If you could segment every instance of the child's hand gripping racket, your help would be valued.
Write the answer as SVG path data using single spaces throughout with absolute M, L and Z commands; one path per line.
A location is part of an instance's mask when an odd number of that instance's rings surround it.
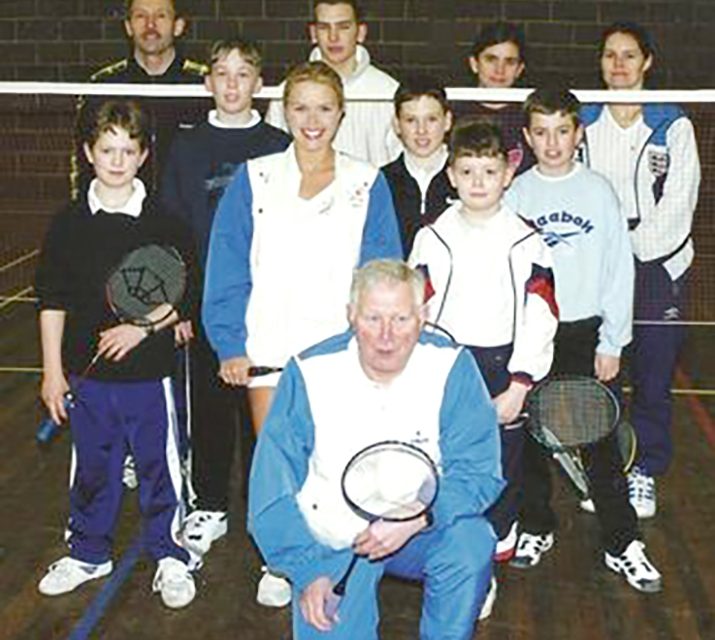
M 594 378 L 584 376 L 558 375 L 549 378 L 537 386 L 528 397 L 526 405 L 527 427 L 532 437 L 550 452 L 571 480 L 581 499 L 587 498 L 589 493 L 589 482 L 580 456 L 580 447 L 593 444 L 606 437 L 616 428 L 620 418 L 620 404 L 608 387 Z
M 185 293 L 187 282 L 187 269 L 182 257 L 174 247 L 149 243 L 128 253 L 112 271 L 105 284 L 106 301 L 119 323 L 101 333 L 99 344 L 95 355 L 79 377 L 81 382 L 102 356 L 109 360 L 118 361 L 125 357 L 139 342 L 177 314 L 177 306 Z M 47 444 L 57 433 L 60 426 L 49 416 L 41 423 L 36 432 L 37 443 Z M 65 409 L 71 408 L 77 396 L 78 387 L 65 393 L 64 400 Z M 143 330 L 143 334 L 136 331 L 137 327 Z
M 430 510 L 437 496 L 439 484 L 437 469 L 430 457 L 422 450 L 414 445 L 397 441 L 383 441 L 369 446 L 354 455 L 345 467 L 341 481 L 343 496 L 354 512 L 371 523 L 381 520 L 387 522 L 406 522 L 416 519 Z M 355 553 L 341 579 L 334 586 L 325 604 L 326 617 L 333 618 L 346 591 L 347 583 L 359 556 Z

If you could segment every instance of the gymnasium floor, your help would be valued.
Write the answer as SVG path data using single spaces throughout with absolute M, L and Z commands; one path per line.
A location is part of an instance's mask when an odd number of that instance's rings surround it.
M 141 556 L 132 564 L 133 543 L 138 532 L 136 494 L 128 493 L 116 543 L 117 575 L 127 568 L 125 577 L 88 584 L 75 593 L 50 599 L 37 594 L 36 585 L 48 564 L 66 552 L 62 540 L 67 507 L 69 440 L 66 434 L 46 449 L 37 449 L 32 436 L 42 414 L 37 399 L 39 375 L 30 370 L 39 364 L 35 311 L 31 302 L 0 300 L 0 435 L 3 443 L 0 474 L 0 640 L 34 640 L 99 638 L 113 640 L 170 638 L 174 640 L 222 640 L 226 638 L 268 640 L 290 638 L 290 611 L 261 608 L 253 602 L 260 564 L 244 531 L 245 506 L 242 498 L 240 456 L 236 458 L 232 526 L 228 536 L 215 545 L 197 579 L 198 597 L 186 611 L 167 611 L 150 588 L 154 568 Z M 670 475 L 659 486 L 659 514 L 641 527 L 651 555 L 664 575 L 665 589 L 661 595 L 640 595 L 603 567 L 595 518 L 578 510 L 576 501 L 562 479 L 557 482 L 556 508 L 561 521 L 556 546 L 537 568 L 525 572 L 500 566 L 498 574 L 500 592 L 492 617 L 481 625 L 477 637 L 487 640 L 633 640 L 713 640 L 715 634 L 715 426 L 710 415 L 715 406 L 708 396 L 677 395 L 676 408 L 677 456 Z M 386 578 L 381 591 L 382 639 L 399 640 L 417 637 L 421 587 Z M 678 382 L 711 389 L 715 378 L 711 331 L 694 328 L 682 364 L 689 377 Z

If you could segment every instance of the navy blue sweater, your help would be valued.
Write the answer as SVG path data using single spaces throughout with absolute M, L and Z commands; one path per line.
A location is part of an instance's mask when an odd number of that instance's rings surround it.
M 160 197 L 166 211 L 185 220 L 192 229 L 201 266 L 205 265 L 212 222 L 219 201 L 239 165 L 250 159 L 282 151 L 288 147 L 291 139 L 286 133 L 261 121 L 250 128 L 218 128 L 206 121 L 189 130 L 180 132 L 171 148 L 162 181 Z
M 409 255 L 416 235 L 420 228 L 433 222 L 458 198 L 456 190 L 451 186 L 446 172 L 446 168 L 439 172 L 432 180 L 425 195 L 424 212 L 422 212 L 422 196 L 419 185 L 406 167 L 403 153 L 396 160 L 381 168 L 390 188 L 397 217 L 403 249 L 403 254 L 406 259 Z
M 83 372 L 96 352 L 100 331 L 120 323 L 106 302 L 105 285 L 108 276 L 126 254 L 137 247 L 153 243 L 175 247 L 186 261 L 189 272 L 189 286 L 180 306 L 181 317 L 190 317 L 196 313 L 196 281 L 192 248 L 188 229 L 160 213 L 153 198 L 145 199 L 141 215 L 136 218 L 121 213 L 91 212 L 85 198 L 78 202 L 73 202 L 54 217 L 44 241 L 36 276 L 36 287 L 39 308 L 66 311 L 62 349 L 64 370 L 77 374 Z M 120 362 L 111 362 L 100 358 L 87 375 L 93 379 L 123 381 L 159 379 L 171 374 L 174 366 L 174 336 L 171 327 L 147 337 Z

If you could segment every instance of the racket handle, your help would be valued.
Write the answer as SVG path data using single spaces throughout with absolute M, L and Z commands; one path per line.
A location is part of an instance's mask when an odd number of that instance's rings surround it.
M 255 377 L 267 375 L 274 373 L 282 372 L 283 368 L 282 367 L 260 366 L 251 366 L 248 370 L 248 375 L 251 377 Z
M 325 616 L 331 620 L 335 620 L 336 614 L 342 600 L 342 595 L 338 595 L 332 590 L 325 601 L 324 610 Z
M 36 431 L 35 438 L 38 444 L 43 445 L 49 444 L 59 433 L 60 427 L 51 417 L 47 417 L 41 422 Z
M 61 426 L 48 416 L 41 422 L 36 431 L 35 438 L 37 443 L 41 445 L 47 445 L 51 443 L 60 432 Z M 74 397 L 69 392 L 65 394 L 63 402 L 65 409 L 68 410 L 73 406 Z

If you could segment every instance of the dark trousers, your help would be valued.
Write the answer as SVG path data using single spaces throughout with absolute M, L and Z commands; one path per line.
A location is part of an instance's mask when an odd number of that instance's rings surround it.
M 650 475 L 661 475 L 665 473 L 672 459 L 673 451 L 671 430 L 672 414 L 672 396 L 670 391 L 678 357 L 686 335 L 686 329 L 684 325 L 635 324 L 631 354 L 630 373 L 633 386 L 633 394 L 630 406 L 630 417 L 638 438 L 638 457 L 636 464 Z M 688 272 L 674 282 L 662 265 L 657 263 L 643 263 L 636 261 L 636 286 L 635 319 L 641 321 L 681 320 L 685 303 Z
M 516 426 L 510 425 L 500 425 L 502 472 L 507 484 L 496 503 L 487 511 L 486 516 L 500 540 L 506 536 L 517 517 L 521 493 L 522 475 L 522 452 L 525 440 L 523 428 L 520 424 Z M 512 353 L 512 344 L 494 347 L 484 347 L 468 346 L 469 350 L 475 359 L 484 379 L 492 399 L 507 389 L 510 382 L 510 375 L 507 366 Z
M 602 543 L 606 550 L 613 555 L 619 555 L 638 534 L 636 514 L 629 502 L 627 484 L 615 434 L 608 437 L 590 446 L 582 448 L 581 453 L 601 531 Z M 529 533 L 542 534 L 556 530 L 557 520 L 550 503 L 552 490 L 548 454 L 533 438 L 525 438 L 523 460 L 523 486 L 520 519 L 521 528 Z M 551 374 L 594 375 L 594 362 L 600 318 L 591 318 L 581 321 L 560 323 L 555 338 L 555 351 Z M 614 381 L 610 386 L 620 397 L 620 382 Z
M 181 477 L 178 462 L 178 443 L 177 424 L 170 379 L 126 382 L 102 381 L 72 377 L 70 382 L 77 391 L 74 407 L 70 411 L 70 421 L 74 448 L 70 487 L 69 544 L 72 558 L 91 563 L 102 563 L 111 558 L 114 529 L 120 513 L 123 494 L 122 475 L 123 461 L 128 450 L 134 456 L 139 482 L 138 488 L 145 549 L 156 560 L 171 556 L 188 563 L 189 555 L 177 542 L 179 528 L 184 509 L 181 497 Z
M 197 496 L 196 508 L 213 511 L 228 511 L 232 467 L 237 437 L 237 424 L 239 420 L 239 407 L 246 407 L 241 396 L 245 395 L 244 389 L 237 390 L 223 383 L 218 376 L 219 360 L 202 332 L 190 345 L 191 391 L 191 407 L 189 413 L 191 422 L 192 484 Z

